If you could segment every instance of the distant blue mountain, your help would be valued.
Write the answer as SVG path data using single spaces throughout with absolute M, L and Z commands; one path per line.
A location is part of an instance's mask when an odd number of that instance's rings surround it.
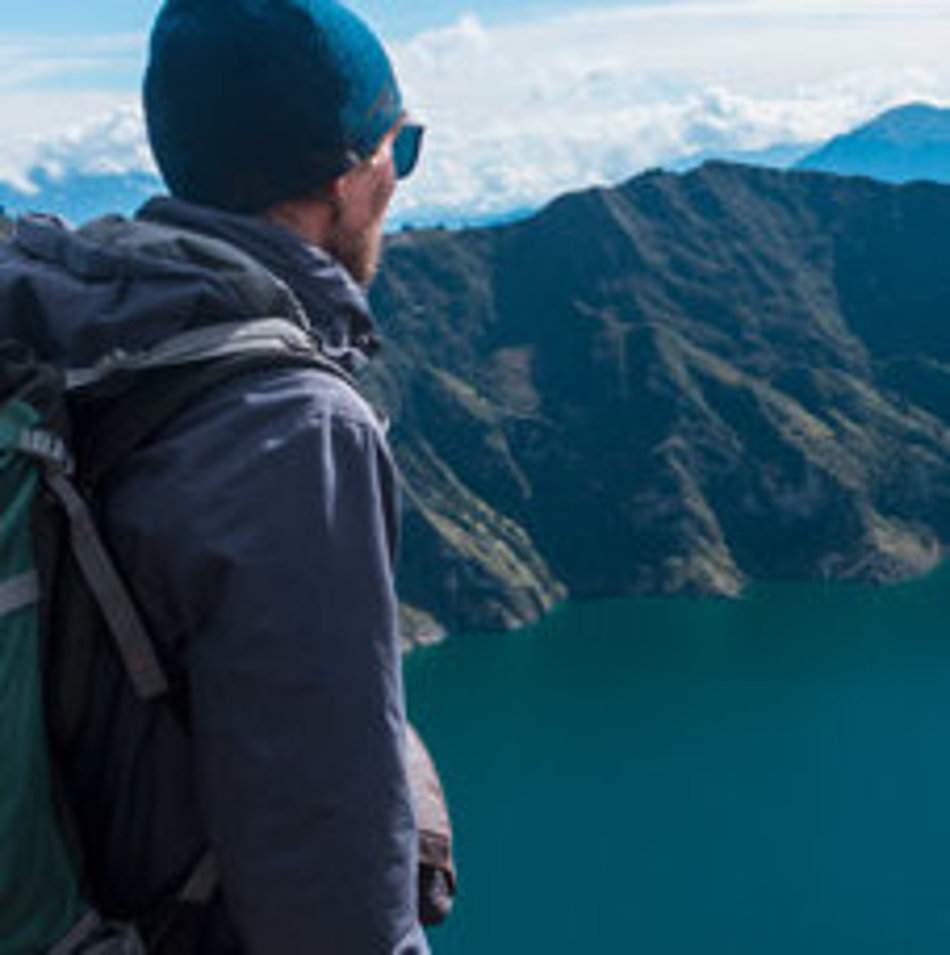
M 950 110 L 923 103 L 914 103 L 890 110 L 851 132 L 837 137 L 798 162 L 795 168 L 836 173 L 846 175 L 863 175 L 889 182 L 899 183 L 917 180 L 930 180 L 950 184 Z
M 529 218 L 538 212 L 538 206 L 525 206 L 503 211 L 480 213 L 468 213 L 463 209 L 432 206 L 428 208 L 424 207 L 408 213 L 395 212 L 387 219 L 389 232 L 409 232 L 421 229 L 448 230 L 458 231 L 463 229 L 480 228 L 510 224 Z
M 10 216 L 36 211 L 56 214 L 76 223 L 110 212 L 130 214 L 148 198 L 164 188 L 157 176 L 144 172 L 90 174 L 73 172 L 68 172 L 61 176 L 54 176 L 45 170 L 39 168 L 32 171 L 29 177 L 35 188 L 28 194 L 0 181 L 0 205 Z
M 687 172 L 697 168 L 711 160 L 778 169 L 787 169 L 792 167 L 805 156 L 817 147 L 817 143 L 779 143 L 762 149 L 750 150 L 705 150 L 687 155 L 663 164 L 664 168 L 672 172 Z

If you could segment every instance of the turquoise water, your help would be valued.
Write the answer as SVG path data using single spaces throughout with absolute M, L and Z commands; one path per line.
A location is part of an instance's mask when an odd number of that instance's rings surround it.
M 950 572 L 946 568 L 928 579 L 881 591 L 840 585 L 762 587 L 742 601 L 632 600 L 566 607 L 537 627 L 506 635 L 469 635 L 412 655 L 406 665 L 411 712 L 439 760 L 456 819 L 462 894 L 452 924 L 430 935 L 436 955 L 638 953 L 645 955 L 878 955 L 945 955 L 950 949 Z

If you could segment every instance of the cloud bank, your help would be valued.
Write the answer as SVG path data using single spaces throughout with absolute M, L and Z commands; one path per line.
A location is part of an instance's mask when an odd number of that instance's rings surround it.
M 690 3 L 580 12 L 523 23 L 490 27 L 471 14 L 449 28 L 425 33 L 392 48 L 410 106 L 429 126 L 426 156 L 418 174 L 401 190 L 395 210 L 401 219 L 478 217 L 536 205 L 565 190 L 619 181 L 646 167 L 667 164 L 689 154 L 762 149 L 780 143 L 817 143 L 893 105 L 915 99 L 950 104 L 950 74 L 945 49 L 950 30 L 950 7 L 945 0 L 795 0 L 741 0 L 731 3 Z M 29 169 L 40 166 L 48 173 L 152 170 L 137 106 L 127 103 L 57 131 L 21 132 L 0 143 L 0 177 L 29 186 Z M 0 123 L 17 99 L 39 95 L 0 70 Z
M 399 208 L 409 214 L 430 204 L 482 214 L 541 202 L 563 190 L 621 180 L 641 169 L 700 153 L 762 149 L 779 143 L 813 143 L 833 136 L 889 107 L 913 99 L 950 103 L 950 83 L 945 40 L 950 34 L 950 6 L 943 0 L 910 0 L 902 4 L 880 0 L 751 0 L 737 3 L 688 4 L 590 11 L 492 30 L 470 14 L 451 28 L 417 37 L 395 50 L 408 99 L 431 124 L 430 148 L 418 178 L 401 195 Z

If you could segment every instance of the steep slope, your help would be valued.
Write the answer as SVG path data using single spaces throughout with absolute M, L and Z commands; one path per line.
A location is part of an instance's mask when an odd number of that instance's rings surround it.
M 394 420 L 394 439 L 408 482 L 408 511 L 402 584 L 405 597 L 451 628 L 500 627 L 531 618 L 564 596 L 587 597 L 633 593 L 737 593 L 750 578 L 830 577 L 889 582 L 934 565 L 950 525 L 950 189 L 924 184 L 898 188 L 863 180 L 712 164 L 683 177 L 653 172 L 614 190 L 594 190 L 562 198 L 529 221 L 495 229 L 407 234 L 394 239 L 374 299 L 389 344 L 374 384 Z
M 922 103 L 915 103 L 889 110 L 855 130 L 836 138 L 798 162 L 795 168 L 851 175 L 864 175 L 895 183 L 923 180 L 950 183 L 950 110 Z

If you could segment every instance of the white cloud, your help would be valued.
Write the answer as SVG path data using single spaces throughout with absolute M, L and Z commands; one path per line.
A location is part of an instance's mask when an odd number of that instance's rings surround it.
M 431 126 L 426 158 L 417 177 L 403 189 L 396 208 L 405 216 L 432 206 L 486 213 L 540 202 L 566 189 L 622 179 L 640 169 L 695 152 L 763 148 L 777 143 L 812 142 L 830 137 L 890 106 L 913 99 L 950 103 L 950 76 L 945 43 L 950 34 L 950 4 L 940 0 L 737 0 L 730 3 L 693 3 L 578 12 L 524 24 L 490 28 L 470 14 L 452 28 L 423 35 L 394 48 L 409 101 Z
M 61 175 L 66 170 L 87 174 L 120 174 L 143 170 L 154 171 L 154 166 L 144 134 L 141 110 L 138 106 L 123 105 L 100 118 L 68 128 L 54 139 L 40 143 L 34 157 L 34 164 L 53 176 Z
M 950 104 L 950 69 L 945 52 L 950 30 L 950 4 L 945 0 L 736 0 L 590 10 L 518 24 L 487 26 L 471 13 L 449 28 L 417 36 L 393 48 L 409 103 L 429 125 L 426 154 L 418 175 L 401 189 L 395 210 L 405 218 L 435 209 L 450 213 L 485 214 L 539 203 L 566 189 L 620 180 L 647 166 L 663 164 L 687 154 L 713 150 L 760 149 L 776 143 L 820 141 L 889 106 L 915 98 Z M 86 66 L 69 58 L 67 47 L 48 41 L 41 56 L 0 59 L 0 125 L 8 132 L 0 143 L 0 177 L 25 183 L 28 168 L 40 164 L 49 170 L 78 167 L 86 171 L 152 169 L 133 94 L 40 92 L 30 87 L 29 70 L 48 78 L 64 70 L 92 70 L 91 61 L 128 58 L 141 38 L 123 38 L 85 50 Z
M 17 96 L 17 106 L 27 104 L 40 111 L 45 121 L 40 131 L 8 132 L 0 148 L 0 179 L 27 195 L 36 189 L 31 174 L 38 169 L 55 179 L 69 172 L 84 174 L 121 174 L 138 171 L 154 172 L 155 168 L 146 140 L 140 108 L 125 95 L 107 94 L 74 94 L 65 98 L 52 94 L 37 93 Z M 0 94 L 0 113 L 9 99 Z

